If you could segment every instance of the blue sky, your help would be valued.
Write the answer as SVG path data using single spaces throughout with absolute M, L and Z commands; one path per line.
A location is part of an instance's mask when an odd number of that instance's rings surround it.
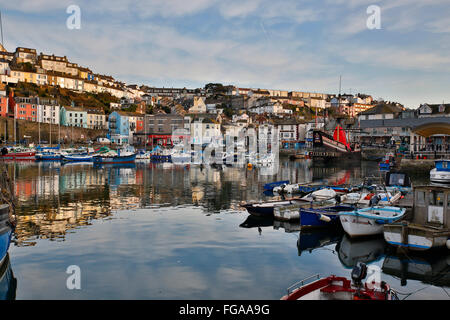
M 67 56 L 71 61 L 90 68 L 95 72 L 112 75 L 117 79 L 132 84 L 173 87 L 202 87 L 210 81 L 247 87 L 337 93 L 339 89 L 339 76 L 342 75 L 342 92 L 366 93 L 389 100 L 400 102 L 414 109 L 424 102 L 433 103 L 450 102 L 450 1 L 446 0 L 287 0 L 281 1 L 259 0 L 193 0 L 189 1 L 175 0 L 134 1 L 126 0 L 69 1 L 63 0 L 0 0 L 4 29 L 5 47 L 11 51 L 20 46 L 36 48 L 38 52 Z M 65 26 L 68 15 L 65 10 L 72 3 L 81 8 L 81 30 L 70 30 Z M 366 24 L 368 18 L 367 9 L 370 5 L 378 5 L 381 10 L 381 29 L 369 30 Z

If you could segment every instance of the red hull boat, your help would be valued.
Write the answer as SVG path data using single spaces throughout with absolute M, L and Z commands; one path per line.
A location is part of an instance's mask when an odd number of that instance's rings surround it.
M 32 151 L 34 152 L 16 152 L 8 153 L 4 155 L 0 154 L 0 159 L 9 160 L 35 160 L 36 158 L 35 159 L 36 152 Z
M 352 271 L 352 281 L 344 277 L 338 277 L 334 275 L 325 278 L 321 278 L 317 275 L 301 281 L 288 288 L 288 294 L 282 297 L 281 300 L 398 300 L 396 293 L 386 283 L 382 282 L 379 284 L 373 282 L 369 284 L 361 282 L 367 274 L 367 268 L 365 264 L 359 263 Z M 318 279 L 308 284 L 304 284 L 313 278 Z

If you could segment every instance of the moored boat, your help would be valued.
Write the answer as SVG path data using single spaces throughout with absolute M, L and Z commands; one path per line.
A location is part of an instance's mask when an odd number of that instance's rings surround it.
M 440 160 L 436 160 L 435 163 L 435 168 L 433 168 L 430 172 L 430 180 L 431 182 L 440 183 L 450 183 L 450 160 L 446 160 L 442 159 Z
M 93 160 L 93 155 L 81 154 L 76 154 L 72 155 L 61 155 L 61 160 L 64 162 L 92 162 Z
M 318 208 L 299 208 L 300 224 L 302 228 L 328 227 L 335 226 L 339 223 L 339 212 L 353 210 L 354 207 L 346 205 L 339 205 L 335 206 L 331 206 Z
M 106 154 L 100 155 L 95 155 L 91 158 L 95 165 L 96 164 L 116 164 L 131 163 L 135 162 L 136 157 L 136 153 L 132 153 L 130 154 L 126 154 L 110 155 Z
M 36 160 L 35 155 L 36 157 L 36 151 L 33 149 L 13 148 L 7 149 L 9 148 L 3 147 L 0 154 L 0 159 L 9 160 Z
M 351 275 L 351 280 L 344 277 L 339 277 L 332 275 L 328 277 L 322 278 L 318 275 L 307 278 L 294 284 L 287 289 L 287 294 L 280 299 L 283 300 L 399 300 L 395 291 L 391 289 L 387 283 L 363 282 L 367 275 L 368 267 L 363 263 L 358 263 L 353 269 Z M 312 280 L 316 280 L 309 283 L 307 283 Z
M 344 230 L 350 237 L 366 236 L 384 233 L 383 232 L 383 225 L 397 221 L 403 218 L 406 209 L 397 207 L 381 206 L 376 206 L 372 207 L 362 208 L 346 212 L 340 212 L 339 215 L 340 221 Z

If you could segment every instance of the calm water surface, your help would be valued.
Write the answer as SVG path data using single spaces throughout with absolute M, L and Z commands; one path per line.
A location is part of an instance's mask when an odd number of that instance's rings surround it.
M 241 201 L 270 199 L 262 193 L 264 183 L 280 180 L 299 182 L 359 183 L 364 176 L 379 174 L 376 162 L 364 162 L 359 166 L 313 167 L 306 161 L 291 161 L 282 158 L 278 174 L 270 176 L 263 175 L 261 169 L 252 169 L 227 167 L 222 170 L 143 162 L 123 167 L 94 167 L 90 164 L 28 163 L 11 163 L 8 167 L 16 182 L 15 186 L 19 202 L 17 234 L 9 250 L 11 268 L 17 281 L 16 299 L 279 299 L 292 283 L 314 274 L 350 276 L 351 268 L 359 260 L 381 268 L 383 280 L 402 293 L 400 298 L 415 299 L 450 299 L 450 257 L 447 251 L 434 255 L 399 257 L 385 243 L 382 236 L 358 241 L 351 240 L 340 232 L 300 232 L 295 224 L 254 219 L 238 206 Z M 78 265 L 81 271 L 81 290 L 70 290 L 66 288 L 67 268 L 71 265 Z M 414 177 L 414 182 L 426 183 L 428 177 Z

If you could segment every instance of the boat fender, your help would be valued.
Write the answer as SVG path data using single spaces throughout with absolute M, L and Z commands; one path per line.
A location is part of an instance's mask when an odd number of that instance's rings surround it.
M 446 242 L 446 245 L 449 250 L 450 248 L 450 240 L 449 238 Z
M 331 218 L 327 216 L 320 214 L 319 220 L 320 219 L 322 221 L 326 222 L 330 222 L 331 220 Z
M 390 223 L 390 222 L 389 220 L 377 219 L 375 221 L 376 224 L 380 224 L 381 225 Z

